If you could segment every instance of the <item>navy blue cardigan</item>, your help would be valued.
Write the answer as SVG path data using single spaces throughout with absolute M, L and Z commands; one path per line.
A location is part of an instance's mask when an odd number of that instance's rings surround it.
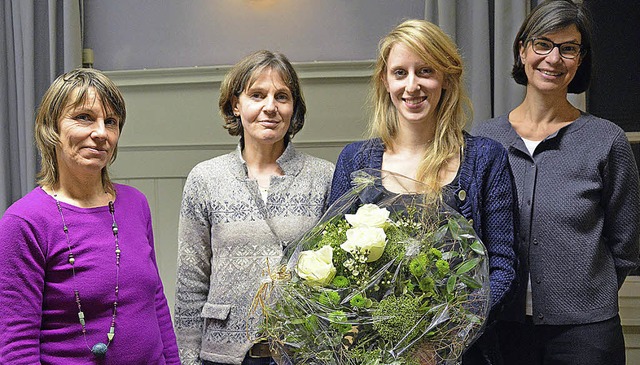
M 488 138 L 476 137 L 465 134 L 464 156 L 459 171 L 459 184 L 454 193 L 458 203 L 460 213 L 467 219 L 471 221 L 476 232 L 487 248 L 489 255 L 491 302 L 492 311 L 502 304 L 506 295 L 512 288 L 515 282 L 515 274 L 516 256 L 514 250 L 517 205 L 513 185 L 513 178 L 510 170 L 507 152 L 500 144 Z M 384 146 L 379 138 L 349 144 L 340 152 L 333 178 L 329 203 L 330 205 L 351 188 L 351 172 L 368 168 L 381 170 Z M 467 194 L 459 194 L 463 189 Z

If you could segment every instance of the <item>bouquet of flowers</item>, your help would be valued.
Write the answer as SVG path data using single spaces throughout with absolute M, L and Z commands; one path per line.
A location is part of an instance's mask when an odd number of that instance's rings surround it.
M 279 355 L 275 360 L 280 364 L 442 364 L 456 361 L 468 345 L 479 335 L 488 311 L 489 294 L 486 250 L 467 220 L 447 206 L 425 202 L 422 195 L 416 194 L 418 182 L 382 171 L 361 171 L 354 179 L 355 187 L 332 206 L 318 224 L 287 251 L 280 266 L 271 271 L 272 281 L 264 286 L 258 296 L 265 302 L 262 333 Z M 403 194 L 392 193 L 384 187 L 401 187 Z

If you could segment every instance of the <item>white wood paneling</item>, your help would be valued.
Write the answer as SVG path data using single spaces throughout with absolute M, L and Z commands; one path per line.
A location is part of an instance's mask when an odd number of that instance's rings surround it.
M 627 365 L 633 365 L 640 364 L 640 276 L 629 276 L 620 290 L 619 295 L 620 313 L 625 339 L 625 343 L 627 351 Z

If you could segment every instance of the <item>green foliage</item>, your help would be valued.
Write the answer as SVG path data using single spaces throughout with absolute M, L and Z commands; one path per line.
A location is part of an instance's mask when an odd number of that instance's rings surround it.
M 332 284 L 333 286 L 340 289 L 349 287 L 351 283 L 350 283 L 349 279 L 341 275 L 339 275 L 333 278 Z
M 420 310 L 423 299 L 420 297 L 414 297 L 407 295 L 399 297 L 392 295 L 381 300 L 379 304 L 378 309 L 374 311 L 372 317 L 374 322 L 373 326 L 383 340 L 393 344 L 405 336 L 407 336 L 403 342 L 408 343 L 422 333 L 414 328 L 415 324 L 421 320 L 422 314 Z
M 297 244 L 314 251 L 328 244 L 333 248 L 332 260 L 337 272 L 332 282 L 325 287 L 308 285 L 293 273 L 291 279 L 276 280 L 273 289 L 277 301 L 271 306 L 265 308 L 265 321 L 262 328 L 265 336 L 275 343 L 287 343 L 294 363 L 325 365 L 417 365 L 421 362 L 415 357 L 417 349 L 428 348 L 440 362 L 455 361 L 482 326 L 488 306 L 488 273 L 486 251 L 468 222 L 462 216 L 430 210 L 420 206 L 410 205 L 393 211 L 384 227 L 387 241 L 382 257 L 374 262 L 366 262 L 366 253 L 347 253 L 339 246 L 346 241 L 346 233 L 351 227 L 343 216 L 337 216 L 317 226 Z

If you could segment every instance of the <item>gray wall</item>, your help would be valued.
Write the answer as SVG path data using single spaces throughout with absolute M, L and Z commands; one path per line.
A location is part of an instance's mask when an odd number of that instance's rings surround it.
M 94 67 L 104 70 L 126 70 L 220 65 L 233 64 L 252 51 L 260 49 L 278 50 L 287 55 L 293 62 L 363 60 L 374 59 L 378 40 L 404 18 L 424 18 L 425 0 L 178 0 L 85 0 L 85 33 L 84 48 L 93 48 L 95 57 Z

